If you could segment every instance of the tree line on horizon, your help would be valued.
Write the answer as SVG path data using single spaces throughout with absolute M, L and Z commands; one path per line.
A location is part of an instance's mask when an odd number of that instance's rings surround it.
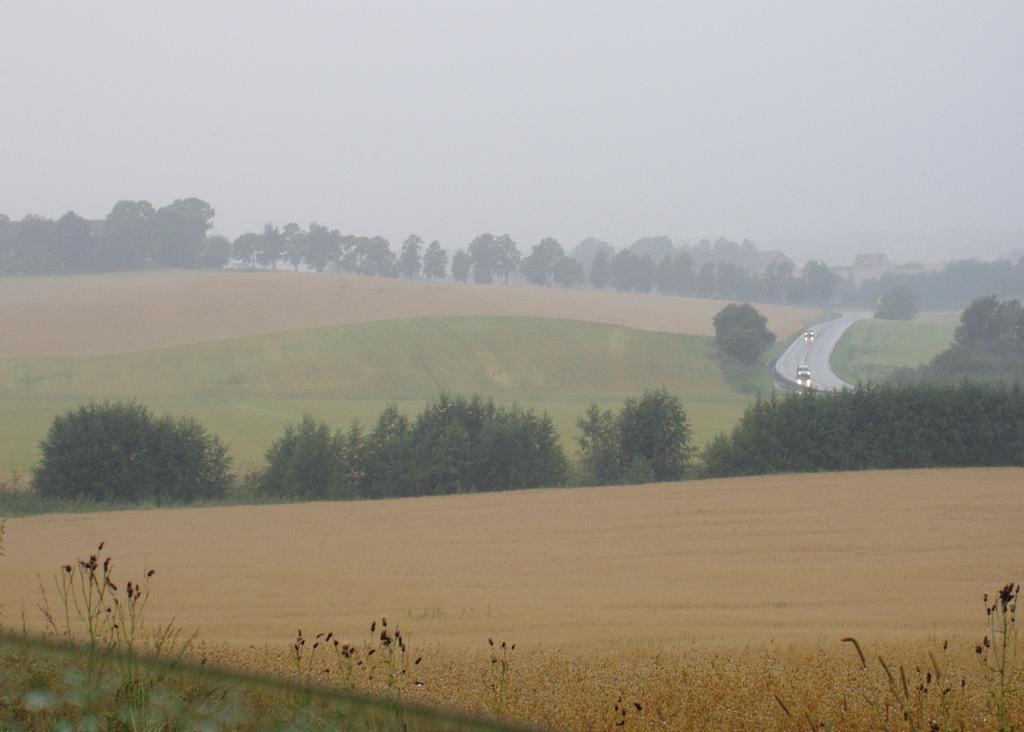
M 693 246 L 677 245 L 667 236 L 644 237 L 621 250 L 598 238 L 587 238 L 568 251 L 555 238 L 545 238 L 525 252 L 509 234 L 481 233 L 463 248 L 449 253 L 436 239 L 428 244 L 417 234 L 408 236 L 396 254 L 385 237 L 346 234 L 314 222 L 304 229 L 293 222 L 280 227 L 268 222 L 259 232 L 245 232 L 233 241 L 211 232 L 215 210 L 199 198 L 186 198 L 158 208 L 145 201 L 119 201 L 102 221 L 88 221 L 70 211 L 56 220 L 29 214 L 17 223 L 0 214 L 0 274 L 35 274 L 113 271 L 165 267 L 188 268 L 221 268 L 231 264 L 276 269 L 280 264 L 320 272 L 331 271 L 383 277 L 418 278 L 484 284 L 515 281 L 543 287 L 587 288 L 785 304 L 874 308 L 891 291 L 905 287 L 922 307 L 962 307 L 975 298 L 992 293 L 1003 297 L 1024 295 L 1024 262 L 960 260 L 933 272 L 887 273 L 856 285 L 836 274 L 826 263 L 812 259 L 800 270 L 781 252 L 762 252 L 752 241 L 702 240 Z

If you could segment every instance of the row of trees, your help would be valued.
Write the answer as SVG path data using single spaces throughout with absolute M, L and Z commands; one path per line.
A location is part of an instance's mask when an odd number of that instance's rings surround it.
M 312 500 L 430 495 L 564 485 L 570 478 L 569 463 L 550 417 L 519 408 L 496 405 L 490 398 L 442 395 L 411 420 L 389 405 L 368 431 L 356 424 L 343 432 L 307 416 L 287 428 L 266 453 L 267 468 L 248 477 L 248 486 L 264 497 Z M 135 401 L 84 405 L 56 418 L 41 445 L 41 459 L 33 474 L 33 488 L 39 495 L 50 498 L 118 503 L 184 503 L 222 498 L 232 481 L 228 451 L 220 439 L 191 418 L 156 417 Z M 691 430 L 679 399 L 661 390 L 627 400 L 619 414 L 593 407 L 579 422 L 582 481 L 593 484 L 680 479 L 694 454 Z
M 306 232 L 294 223 L 279 229 L 268 223 L 262 233 L 245 233 L 233 242 L 232 257 L 248 265 L 275 268 L 281 260 L 321 272 L 329 269 L 376 276 L 443 279 L 449 275 L 456 281 L 481 284 L 508 283 L 513 277 L 537 286 L 609 288 L 625 292 L 652 293 L 777 302 L 826 304 L 835 296 L 840 279 L 822 262 L 810 261 L 799 274 L 788 259 L 773 261 L 753 273 L 731 260 L 716 261 L 707 257 L 730 252 L 727 239 L 705 247 L 700 261 L 686 248 L 677 248 L 665 237 L 647 238 L 619 251 L 599 240 L 585 240 L 569 254 L 555 238 L 544 238 L 524 256 L 516 242 L 508 235 L 481 234 L 451 258 L 436 240 L 424 248 L 422 237 L 410 234 L 396 257 L 383 237 L 352 237 L 313 223 Z M 750 257 L 734 256 L 743 262 Z
M 890 380 L 899 383 L 915 380 L 948 381 L 969 378 L 977 380 L 1024 380 L 1024 308 L 1020 300 L 999 301 L 995 296 L 987 296 L 971 303 L 963 312 L 951 346 L 933 359 L 930 363 L 917 368 L 900 369 L 891 375 Z
M 443 395 L 411 421 L 391 405 L 382 412 L 372 430 L 365 432 L 355 424 L 345 434 L 309 417 L 287 428 L 266 453 L 268 467 L 255 478 L 257 490 L 267 496 L 309 499 L 373 498 L 458 493 L 482 490 L 503 490 L 561 484 L 565 480 L 567 464 L 551 419 L 516 407 L 506 408 L 477 396 L 468 398 Z
M 839 393 L 804 393 L 756 400 L 730 434 L 717 436 L 705 449 L 705 472 L 710 477 L 775 473 L 904 468 L 1024 465 L 1024 387 L 963 381 L 955 384 L 862 385 Z
M 196 267 L 221 267 L 227 262 L 230 252 L 230 241 L 220 236 L 208 236 L 215 212 L 209 204 L 197 198 L 186 198 L 156 209 L 146 201 L 119 201 L 103 221 L 89 222 L 71 211 L 56 220 L 30 215 L 15 223 L 0 214 L 0 274 L 64 273 L 139 269 L 158 266 L 191 268 Z

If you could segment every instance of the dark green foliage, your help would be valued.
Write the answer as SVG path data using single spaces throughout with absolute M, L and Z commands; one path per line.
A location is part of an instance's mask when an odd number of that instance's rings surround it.
M 705 468 L 709 477 L 775 473 L 902 468 L 1024 465 L 1024 391 L 1018 384 L 1012 387 L 963 381 L 957 384 L 864 385 L 838 393 L 804 393 L 756 400 L 730 435 L 720 435 L 709 444 L 704 453 Z
M 288 426 L 282 436 L 275 440 L 266 455 L 268 466 L 258 477 L 257 486 L 260 492 L 271 496 L 310 499 L 343 498 L 344 478 L 344 466 L 342 460 L 342 438 L 325 423 L 315 421 L 310 415 L 305 415 L 298 424 Z
M 907 286 L 899 286 L 883 295 L 879 300 L 879 305 L 873 317 L 880 319 L 899 320 L 912 320 L 919 310 L 918 298 Z
M 411 422 L 392 405 L 385 409 L 370 432 L 365 433 L 355 424 L 345 436 L 308 417 L 288 428 L 267 453 L 268 468 L 258 477 L 258 485 L 265 495 L 311 499 L 414 496 L 559 485 L 565 481 L 567 466 L 552 420 L 546 415 L 539 416 L 517 407 L 506 408 L 477 396 L 468 398 L 443 394 Z
M 220 497 L 228 486 L 230 461 L 226 449 L 217 436 L 209 433 L 196 421 L 189 418 L 155 417 L 143 406 L 132 401 L 84 405 L 55 419 L 46 437 L 40 445 L 41 460 L 34 472 L 33 488 L 43 497 L 133 503 L 152 501 L 158 503 L 185 502 Z
M 586 480 L 593 484 L 606 484 L 622 482 L 635 483 L 678 480 L 682 478 L 693 456 L 692 433 L 685 410 L 677 397 L 663 389 L 644 392 L 640 398 L 628 398 L 617 415 L 593 405 L 577 423 L 580 433 L 577 439 L 581 464 Z
M 723 353 L 745 364 L 754 364 L 763 353 L 775 340 L 775 334 L 767 329 L 765 317 L 748 303 L 740 305 L 733 303 L 725 307 L 716 314 L 713 320 L 716 333 L 716 342 Z

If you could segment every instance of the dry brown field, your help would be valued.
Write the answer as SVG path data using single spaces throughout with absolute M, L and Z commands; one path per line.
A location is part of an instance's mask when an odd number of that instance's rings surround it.
M 877 657 L 905 670 L 909 703 L 923 699 L 921 714 L 940 715 L 938 692 L 916 690 L 938 664 L 968 729 L 992 728 L 986 686 L 972 649 L 986 630 L 982 595 L 1024 575 L 1024 469 L 896 471 L 763 477 L 642 486 L 528 491 L 365 502 L 159 510 L 40 516 L 10 521 L 0 574 L 5 622 L 40 629 L 38 576 L 50 577 L 58 567 L 105 540 L 124 580 L 156 567 L 153 617 L 198 629 L 212 661 L 288 675 L 294 631 L 332 631 L 349 642 L 367 641 L 370 619 L 384 615 L 401 628 L 422 665 L 414 670 L 427 684 L 409 693 L 416 699 L 480 712 L 487 711 L 487 637 L 517 642 L 506 712 L 519 720 L 565 728 L 614 728 L 614 705 L 620 693 L 633 707 L 625 728 L 808 729 L 826 721 L 838 729 L 907 729 Z M 843 636 L 858 637 L 870 665 L 865 671 Z
M 537 316 L 604 323 L 653 331 L 699 335 L 713 334 L 712 317 L 724 304 L 720 301 L 685 298 L 495 285 L 487 286 L 289 272 L 217 272 L 161 271 L 157 272 L 69 276 L 0 278 L 0 322 L 4 322 L 0 358 L 31 357 L 91 356 L 135 352 L 302 328 L 418 317 L 477 315 Z M 758 307 L 768 318 L 770 328 L 783 337 L 799 329 L 818 312 L 814 309 L 767 305 Z

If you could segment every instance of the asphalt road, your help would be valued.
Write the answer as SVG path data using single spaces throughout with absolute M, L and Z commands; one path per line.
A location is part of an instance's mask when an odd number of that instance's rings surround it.
M 847 313 L 836 319 L 813 325 L 809 329 L 814 331 L 815 337 L 812 342 L 806 342 L 802 336 L 796 339 L 775 363 L 776 379 L 789 388 L 796 388 L 797 367 L 801 365 L 809 366 L 813 388 L 824 391 L 834 391 L 853 387 L 841 379 L 832 371 L 830 361 L 833 350 L 847 329 L 856 321 L 870 316 L 870 313 Z

